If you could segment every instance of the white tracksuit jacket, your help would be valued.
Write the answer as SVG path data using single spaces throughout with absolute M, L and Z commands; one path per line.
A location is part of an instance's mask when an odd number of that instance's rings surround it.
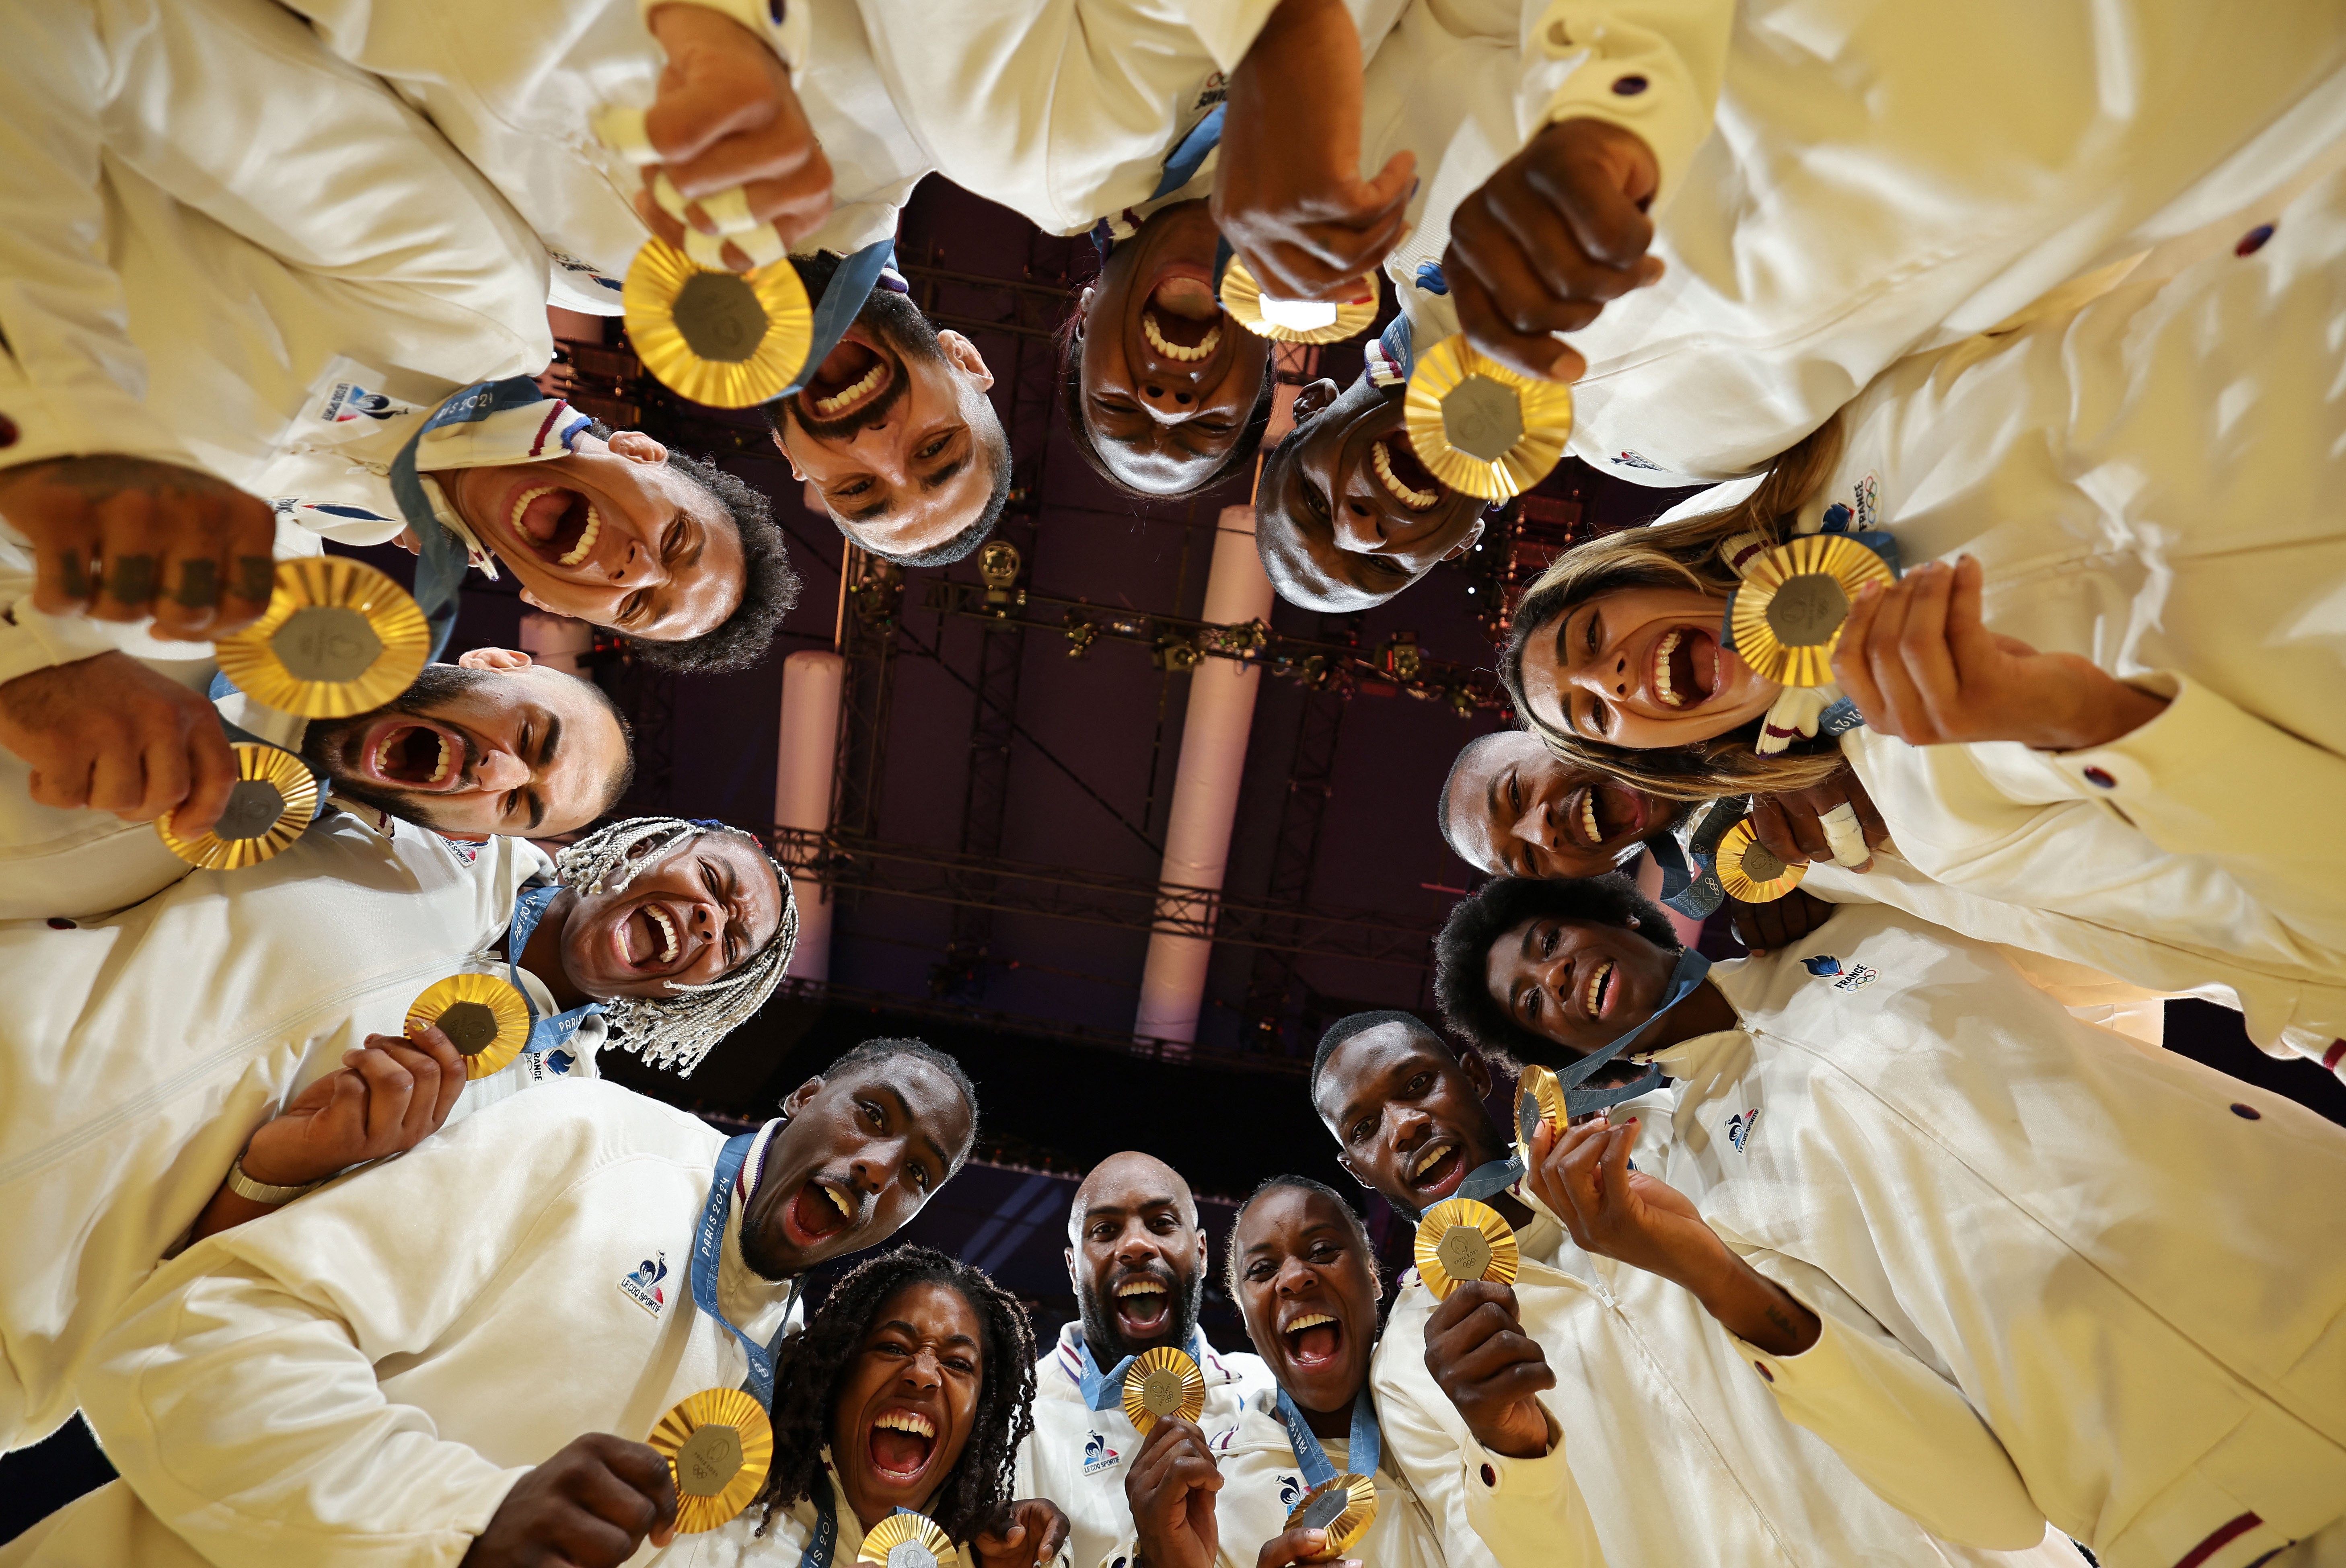
M 76 1402 L 76 1382 L 104 1325 L 204 1208 L 255 1126 L 372 1033 L 396 1034 L 414 996 L 503 939 L 521 883 L 550 865 L 526 840 L 507 838 L 462 847 L 405 823 L 380 830 L 348 811 L 322 818 L 274 860 L 233 872 L 194 871 L 162 894 L 119 913 L 60 930 L 36 920 L 0 923 L 0 975 L 10 1003 L 0 1017 L 0 1243 L 16 1261 L 0 1289 L 0 1451 L 36 1441 L 67 1418 Z
M 0 464 L 81 453 L 118 453 L 197 466 L 250 489 L 314 386 L 345 355 L 375 369 L 394 395 L 428 402 L 482 377 L 536 372 L 549 357 L 543 249 L 514 213 L 420 117 L 379 84 L 332 57 L 301 22 L 267 0 L 59 0 L 13 7 L 0 88 L 11 109 L 0 132 Z
M 1873 1495 L 1826 1443 L 1784 1420 L 1730 1338 L 1689 1294 L 1655 1276 L 1583 1252 L 1535 1198 L 1520 1189 L 1512 1194 L 1533 1209 L 1535 1222 L 1517 1236 L 1522 1265 L 1514 1287 L 1525 1331 L 1540 1344 L 1558 1385 L 1539 1397 L 1551 1420 L 1552 1448 L 1545 1457 L 1515 1460 L 1483 1450 L 1424 1366 L 1424 1324 L 1435 1304 L 1413 1270 L 1404 1276 L 1373 1369 L 1387 1452 L 1399 1462 L 1452 1540 L 1473 1532 L 1504 1568 L 1569 1568 L 1576 1563 L 1650 1568 L 1704 1563 L 1724 1568 L 1833 1568 L 1851 1563 L 1973 1564 L 1976 1568 L 2076 1568 L 2077 1553 L 2055 1536 L 2017 1552 L 1989 1551 L 1953 1544 Z M 1637 1158 L 1641 1168 L 1655 1169 L 1675 1143 L 1668 1095 L 1647 1095 L 1625 1108 L 1644 1119 Z
M 2346 1182 L 2346 1132 L 2290 1101 L 2069 1018 L 1990 948 L 1883 908 L 1851 908 L 1785 952 L 1718 967 L 1712 981 L 1734 1006 L 1741 1027 L 1681 1043 L 1656 1058 L 1674 1078 L 1675 1131 L 1666 1156 L 1640 1163 L 1694 1201 L 1728 1243 L 1820 1313 L 1825 1335 L 1804 1355 L 1775 1358 L 1742 1346 L 1749 1376 L 1885 1496 L 1952 1537 L 2018 1540 L 2049 1520 L 2115 1568 L 2242 1567 L 2346 1514 L 2346 1217 L 2319 1196 Z
M 124 1480 L 75 1502 L 0 1555 L 11 1568 L 107 1563 L 152 1568 L 208 1562 L 264 1565 L 456 1564 L 525 1471 L 588 1431 L 642 1440 L 675 1402 L 703 1389 L 740 1387 L 748 1361 L 733 1334 L 696 1308 L 688 1278 L 693 1236 L 725 1135 L 695 1117 L 609 1084 L 557 1084 L 493 1108 L 404 1155 L 196 1246 L 158 1272 L 124 1308 L 85 1383 L 85 1410 Z M 782 1323 L 790 1288 L 753 1275 L 739 1254 L 743 1182 L 737 1181 L 719 1259 L 719 1306 L 762 1344 Z M 769 1124 L 743 1171 L 749 1182 L 777 1122 Z M 682 1536 L 678 1557 L 692 1555 L 707 1537 Z M 842 1511 L 842 1540 L 857 1541 L 852 1511 Z
M 1142 1440 L 1117 1401 L 1099 1411 L 1086 1408 L 1079 1388 L 1083 1329 L 1078 1321 L 1064 1326 L 1057 1344 L 1036 1362 L 1034 1432 L 1017 1451 L 1015 1483 L 1016 1496 L 1051 1498 L 1068 1516 L 1071 1526 L 1065 1551 L 1072 1568 L 1127 1568 L 1134 1531 L 1124 1489 L 1126 1474 Z M 1198 1423 L 1218 1456 L 1233 1441 L 1245 1404 L 1254 1393 L 1272 1384 L 1267 1366 L 1250 1353 L 1223 1353 L 1208 1346 L 1200 1368 L 1205 1382 L 1205 1404 Z
M 1227 1568 L 1253 1568 L 1261 1544 L 1283 1532 L 1293 1507 L 1310 1489 L 1270 1389 L 1250 1397 L 1230 1445 L 1216 1457 L 1225 1484 L 1214 1496 L 1219 1538 L 1218 1561 Z M 1368 1534 L 1343 1555 L 1376 1568 L 1488 1568 L 1490 1560 L 1473 1538 L 1445 1537 L 1439 1521 L 1385 1453 L 1373 1474 L 1379 1506 Z M 1322 1450 L 1340 1474 L 1351 1469 L 1349 1439 L 1321 1439 Z
M 1417 226 L 1386 267 L 1414 316 L 1410 280 L 1443 253 L 1451 208 L 1546 123 L 1598 117 L 1635 130 L 1654 148 L 1661 173 L 1654 251 L 1668 267 L 1660 283 L 1611 302 L 1593 325 L 1566 338 L 1590 365 L 1576 391 L 1574 453 L 1622 478 L 1665 486 L 1728 478 L 1762 464 L 1815 428 L 1899 358 L 1993 327 L 2062 283 L 2262 203 L 2346 130 L 2346 15 L 2326 6 L 2280 7 L 2249 28 L 2207 0 L 2138 0 L 2082 12 L 2012 0 L 1960 7 L 1879 6 L 1820 12 L 1806 3 L 1610 5 L 1555 0 L 1447 0 L 1413 6 L 1368 73 L 1367 164 L 1414 145 L 1423 181 L 1410 215 Z M 1514 90 L 1481 48 L 1518 54 Z M 1994 83 L 1995 111 L 1984 124 L 1976 83 Z

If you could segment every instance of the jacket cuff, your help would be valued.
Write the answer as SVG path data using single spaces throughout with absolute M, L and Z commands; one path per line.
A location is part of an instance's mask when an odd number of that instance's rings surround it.
M 665 4 L 696 5 L 729 17 L 764 41 L 792 74 L 793 81 L 807 64 L 811 44 L 811 16 L 808 0 L 638 0 L 639 14 L 648 29 L 651 13 Z
M 1469 1433 L 1461 1444 L 1460 1461 L 1470 1508 L 1487 1507 L 1502 1499 L 1512 1504 L 1549 1498 L 1567 1484 L 1569 1473 L 1562 1431 L 1555 1415 L 1541 1405 L 1547 1430 L 1547 1446 L 1544 1454 L 1518 1459 L 1487 1451 Z
M 1631 7 L 1587 4 L 1585 0 L 1556 0 L 1533 25 L 1525 42 L 1525 74 L 1518 99 L 1518 127 L 1525 141 L 1546 126 L 1575 118 L 1596 118 L 1617 126 L 1642 138 L 1658 161 L 1658 183 L 1653 207 L 1657 210 L 1672 197 L 1698 149 L 1709 135 L 1725 63 L 1731 9 L 1703 5 L 1688 7 L 1692 18 L 1665 33 L 1617 14 Z
M 117 651 L 140 658 L 170 661 L 196 660 L 211 657 L 212 646 L 208 643 L 157 641 L 142 629 L 145 623 L 99 621 L 85 616 L 50 616 L 35 608 L 29 595 L 0 609 L 0 686 L 26 675 Z

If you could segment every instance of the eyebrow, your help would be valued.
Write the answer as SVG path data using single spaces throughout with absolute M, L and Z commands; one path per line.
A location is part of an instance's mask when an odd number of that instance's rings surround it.
M 555 761 L 563 727 L 559 716 L 549 714 L 535 763 L 536 769 L 542 772 L 551 768 Z M 541 826 L 546 814 L 546 807 L 543 790 L 534 782 L 527 795 L 530 806 L 529 830 L 534 832 Z
M 908 1125 L 919 1125 L 918 1119 L 899 1089 L 894 1084 L 882 1082 L 877 1085 L 894 1104 L 899 1114 Z M 923 1128 L 920 1141 L 932 1156 L 939 1168 L 950 1174 L 953 1163 L 934 1136 Z

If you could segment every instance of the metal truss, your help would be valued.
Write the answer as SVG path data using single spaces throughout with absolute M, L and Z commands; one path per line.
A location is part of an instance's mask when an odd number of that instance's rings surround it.
M 1402 926 L 1380 911 L 1320 909 L 1062 866 L 984 857 L 829 832 L 769 827 L 763 830 L 776 857 L 793 873 L 845 892 L 899 896 L 950 904 L 979 900 L 983 908 L 1140 931 L 1160 930 L 1229 944 L 1423 971 L 1431 966 L 1432 930 Z

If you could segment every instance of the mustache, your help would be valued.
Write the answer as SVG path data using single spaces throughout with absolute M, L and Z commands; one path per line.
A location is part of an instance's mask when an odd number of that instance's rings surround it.
M 902 404 L 911 389 L 903 358 L 892 344 L 880 352 L 889 370 L 889 384 L 880 397 L 842 417 L 825 420 L 811 415 L 810 394 L 804 391 L 791 394 L 785 402 L 791 420 L 804 433 L 818 439 L 847 438 L 883 422 Z

